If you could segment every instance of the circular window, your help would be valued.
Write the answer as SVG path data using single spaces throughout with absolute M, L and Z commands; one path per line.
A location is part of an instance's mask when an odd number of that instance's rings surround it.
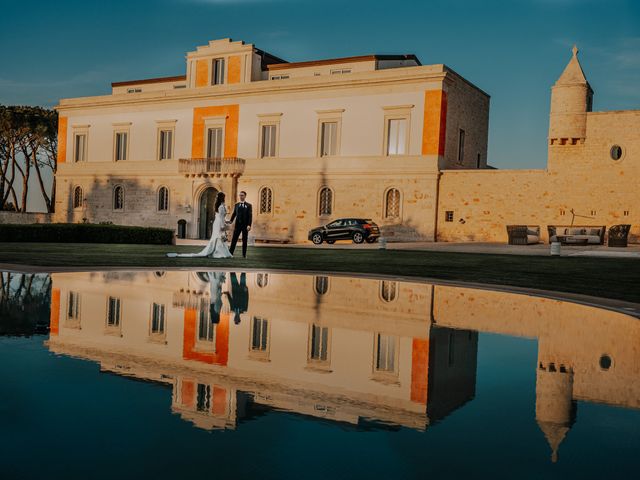
M 154 273 L 155 277 L 160 278 L 164 276 L 166 272 L 164 271 L 157 271 L 155 272 Z
M 599 362 L 600 368 L 604 370 L 608 370 L 611 366 L 612 364 L 612 360 L 610 356 L 605 354 L 601 356 Z
M 613 145 L 610 150 L 610 157 L 614 160 L 620 160 L 623 154 L 623 151 L 621 146 L 617 145 Z

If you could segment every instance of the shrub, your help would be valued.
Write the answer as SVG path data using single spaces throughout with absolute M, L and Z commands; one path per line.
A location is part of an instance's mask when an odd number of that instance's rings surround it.
M 0 224 L 0 242 L 45 242 L 68 243 L 103 243 L 136 244 L 172 244 L 175 233 L 170 229 L 130 226 L 87 224 L 54 223 L 52 224 Z

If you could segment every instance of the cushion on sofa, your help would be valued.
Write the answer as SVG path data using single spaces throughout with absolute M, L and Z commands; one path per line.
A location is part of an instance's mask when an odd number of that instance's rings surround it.
M 589 229 L 588 235 L 594 235 L 599 237 L 601 234 L 601 229 L 599 228 L 593 228 Z

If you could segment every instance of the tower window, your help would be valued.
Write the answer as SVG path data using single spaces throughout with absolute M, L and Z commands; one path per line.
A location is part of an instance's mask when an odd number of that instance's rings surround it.
M 453 222 L 454 214 L 454 212 L 452 211 L 446 211 L 445 214 L 445 221 L 448 222 Z
M 616 161 L 621 159 L 623 154 L 623 151 L 621 146 L 617 145 L 613 145 L 610 150 L 610 157 L 614 160 Z

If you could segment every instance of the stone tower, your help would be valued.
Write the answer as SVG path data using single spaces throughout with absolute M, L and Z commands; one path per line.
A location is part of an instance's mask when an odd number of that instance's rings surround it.
M 570 367 L 552 362 L 544 362 L 539 360 L 539 364 L 536 377 L 536 419 L 552 450 L 551 460 L 557 462 L 559 446 L 571 427 L 575 418 L 575 412 L 573 400 L 573 371 Z
M 578 49 L 574 45 L 572 58 L 552 88 L 551 99 L 549 138 L 549 145 L 573 145 L 584 142 L 586 135 L 587 112 L 591 112 L 593 92 L 585 76 L 577 57 Z

